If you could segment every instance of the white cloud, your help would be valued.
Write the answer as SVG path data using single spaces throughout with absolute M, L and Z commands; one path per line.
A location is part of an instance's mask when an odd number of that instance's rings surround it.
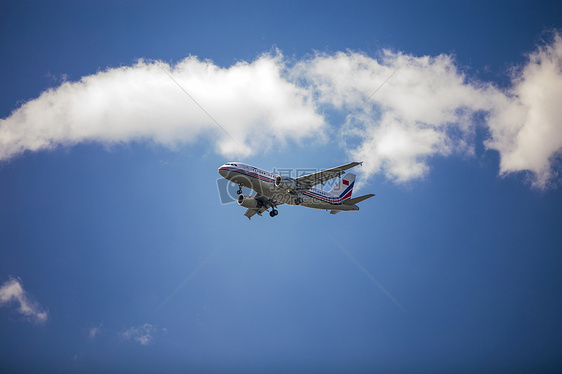
M 371 97 L 336 136 L 344 136 L 350 158 L 366 161 L 362 172 L 368 177 L 381 172 L 388 178 L 397 182 L 403 182 L 422 177 L 428 173 L 431 156 L 457 154 L 471 155 L 474 151 L 475 127 L 482 126 L 489 129 L 490 137 L 485 143 L 487 149 L 498 151 L 501 159 L 500 175 L 523 171 L 530 173 L 533 185 L 543 189 L 556 176 L 556 159 L 562 149 L 562 56 L 562 37 L 555 31 L 552 43 L 546 44 L 530 54 L 527 63 L 512 74 L 512 89 L 501 90 L 488 83 L 471 80 L 459 69 L 453 57 L 448 55 L 417 57 L 385 50 L 379 60 L 357 53 L 318 54 L 312 58 L 296 64 L 294 73 L 311 87 L 318 103 L 332 106 L 346 114 L 361 106 L 377 87 L 383 85 L 381 90 Z M 475 120 L 475 116 L 483 113 L 485 121 Z
M 365 166 L 361 171 L 368 176 L 383 170 L 388 179 L 403 182 L 422 177 L 427 173 L 428 169 L 426 158 L 435 154 L 445 154 L 449 153 L 445 134 L 431 127 L 426 128 L 401 122 L 389 116 L 385 116 L 376 127 L 370 128 L 364 133 L 365 137 L 360 146 L 350 152 L 353 159 L 365 160 Z
M 93 141 L 110 144 L 142 140 L 172 148 L 192 143 L 204 136 L 210 136 L 217 151 L 227 156 L 244 156 L 273 147 L 283 146 L 288 141 L 315 137 L 326 125 L 308 96 L 308 92 L 283 78 L 286 69 L 282 55 L 264 54 L 252 63 L 241 62 L 229 68 L 220 68 L 211 62 L 189 57 L 172 67 L 165 63 L 140 61 L 134 66 L 110 69 L 83 78 L 78 82 L 66 82 L 57 88 L 49 90 L 15 110 L 8 118 L 0 120 L 0 160 L 5 160 L 27 151 L 35 151 Z M 227 136 L 176 84 L 174 80 L 190 94 L 236 141 Z
M 93 327 L 89 329 L 88 334 L 90 338 L 90 339 L 94 339 L 102 332 L 103 324 L 104 323 L 101 323 L 97 326 Z
M 143 345 L 148 345 L 153 339 L 155 335 L 160 334 L 164 334 L 168 331 L 165 328 L 161 329 L 156 327 L 148 323 L 142 325 L 137 327 L 132 327 L 119 334 L 123 340 L 130 341 L 135 341 Z
M 305 144 L 316 141 L 325 142 L 340 123 L 333 123 L 329 132 L 325 113 L 344 116 L 362 107 L 335 136 L 341 137 L 350 157 L 366 162 L 361 170 L 367 177 L 381 173 L 395 182 L 405 182 L 428 175 L 432 156 L 473 155 L 476 126 L 483 126 L 490 134 L 484 146 L 500 153 L 500 175 L 524 171 L 528 172 L 535 187 L 545 188 L 556 175 L 555 163 L 562 147 L 562 38 L 556 31 L 552 41 L 531 53 L 526 64 L 512 73 L 512 88 L 501 90 L 491 84 L 470 79 L 458 66 L 453 56 L 445 55 L 418 57 L 384 50 L 378 59 L 354 52 L 320 54 L 289 64 L 280 52 L 262 55 L 253 62 L 240 62 L 228 68 L 220 68 L 211 62 L 189 57 L 174 66 L 161 62 L 140 61 L 134 66 L 109 69 L 48 91 L 23 105 L 0 123 L 0 160 L 5 160 L 27 151 L 35 151 L 93 141 L 108 145 L 134 141 L 147 141 L 171 148 L 188 145 L 202 139 L 209 141 L 217 152 L 227 157 L 244 157 L 290 143 Z M 207 114 L 183 93 L 173 80 L 186 90 L 235 140 L 226 135 Z M 363 102 L 382 84 L 381 89 L 362 106 Z
M 553 42 L 540 47 L 534 52 L 529 55 L 528 61 L 524 66 L 513 73 L 513 88 L 509 90 L 505 96 L 500 98 L 494 103 L 489 122 L 491 137 L 486 143 L 487 148 L 498 150 L 501 156 L 500 170 L 502 174 L 527 170 L 532 173 L 532 182 L 535 187 L 542 188 L 546 187 L 551 179 L 556 176 L 556 171 L 553 167 L 553 159 L 561 153 L 562 145 L 562 37 L 559 33 L 555 33 Z
M 26 292 L 23 288 L 19 279 L 11 278 L 0 287 L 0 307 L 4 306 L 8 306 L 14 303 L 20 304 L 17 311 L 21 314 L 36 322 L 44 322 L 47 320 L 48 316 L 47 312 L 36 302 L 30 299 Z
M 358 53 L 338 53 L 334 55 L 317 55 L 313 59 L 298 64 L 298 73 L 315 89 L 319 101 L 350 111 L 358 107 L 378 88 L 383 88 L 370 98 L 336 136 L 346 135 L 359 137 L 359 145 L 349 148 L 351 158 L 366 161 L 362 172 L 368 176 L 381 172 L 394 181 L 403 182 L 424 176 L 429 169 L 428 160 L 433 155 L 448 155 L 454 152 L 471 153 L 474 147 L 470 142 L 474 132 L 473 116 L 476 112 L 490 109 L 485 95 L 498 92 L 489 86 L 471 84 L 457 68 L 452 57 L 445 55 L 434 57 L 416 57 L 385 51 L 380 61 Z

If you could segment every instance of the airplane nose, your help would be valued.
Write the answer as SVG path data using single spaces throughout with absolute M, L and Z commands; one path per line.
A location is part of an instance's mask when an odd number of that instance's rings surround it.
M 224 169 L 225 168 L 221 166 L 221 167 L 218 168 L 218 173 L 223 177 L 227 176 L 226 175 L 226 172 L 228 172 Z

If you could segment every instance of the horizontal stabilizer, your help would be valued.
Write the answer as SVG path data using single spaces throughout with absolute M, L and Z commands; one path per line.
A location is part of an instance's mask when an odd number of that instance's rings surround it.
M 353 198 L 343 201 L 343 204 L 350 205 L 354 205 L 363 201 L 376 195 L 372 194 L 368 194 L 362 196 Z

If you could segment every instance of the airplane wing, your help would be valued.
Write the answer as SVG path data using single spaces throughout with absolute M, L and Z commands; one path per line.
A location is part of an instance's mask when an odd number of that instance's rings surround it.
M 319 184 L 323 184 L 327 181 L 340 176 L 344 174 L 345 170 L 349 169 L 362 164 L 362 162 L 352 162 L 347 164 L 328 169 L 318 172 L 298 177 L 294 179 L 297 183 L 297 185 L 303 186 L 307 190 Z
M 256 214 L 260 215 L 261 216 L 263 212 L 268 211 L 266 210 L 270 207 L 274 207 L 283 204 L 276 204 L 272 205 L 272 202 L 267 198 L 259 194 L 253 197 L 262 203 L 261 207 L 257 208 L 248 208 L 244 214 L 244 216 L 248 217 L 251 221 L 251 217 L 252 217 Z
M 244 216 L 248 217 L 250 219 L 256 214 L 262 215 L 261 214 L 267 210 L 263 207 L 259 209 L 256 209 L 248 208 L 244 214 Z

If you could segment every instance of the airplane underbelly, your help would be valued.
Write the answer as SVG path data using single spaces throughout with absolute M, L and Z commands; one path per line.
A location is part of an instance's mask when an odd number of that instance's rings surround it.
M 318 209 L 330 209 L 336 205 L 321 200 L 310 196 L 305 195 L 304 197 L 303 195 L 303 201 L 301 205 L 306 207 Z
M 309 208 L 320 209 L 333 209 L 333 207 L 337 207 L 339 205 L 327 203 L 316 199 L 309 199 L 307 202 L 305 198 L 305 200 L 301 205 Z
M 271 195 L 271 191 L 273 187 L 273 183 L 267 182 L 254 177 L 239 173 L 231 174 L 233 175 L 228 175 L 227 179 L 236 184 L 240 184 L 244 187 L 249 188 L 257 192 L 262 195 L 267 196 Z
M 253 182 L 253 189 L 259 194 L 269 198 L 272 198 L 273 194 L 275 193 L 274 188 L 274 184 L 270 182 L 255 179 Z
M 329 210 L 341 210 L 345 211 L 354 210 L 358 210 L 358 207 L 355 205 L 350 205 L 339 203 L 332 203 L 315 198 L 310 196 L 306 196 L 303 200 L 303 202 L 301 205 L 309 208 Z
M 303 202 L 301 205 L 305 207 L 317 209 L 331 209 L 331 207 L 332 205 L 320 202 L 321 203 L 309 203 Z

